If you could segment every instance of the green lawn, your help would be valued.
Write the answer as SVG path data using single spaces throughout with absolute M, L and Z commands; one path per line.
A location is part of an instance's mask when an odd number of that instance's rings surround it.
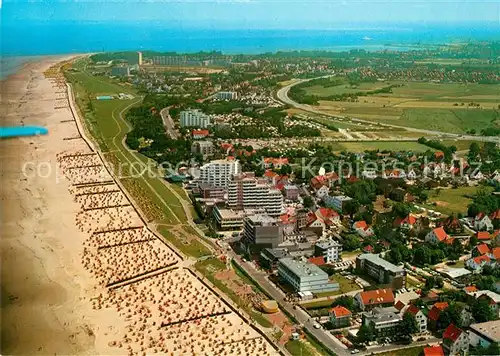
M 290 354 L 294 356 L 312 356 L 317 355 L 317 353 L 315 349 L 311 346 L 301 340 L 289 340 L 285 345 L 285 347 Z
M 176 232 L 175 233 L 171 232 L 170 228 L 165 226 L 159 226 L 158 231 L 164 236 L 166 240 L 173 244 L 176 248 L 183 252 L 185 255 L 196 258 L 209 255 L 211 254 L 210 250 L 197 239 L 192 237 L 188 238 L 184 235 Z
M 320 85 L 315 85 L 304 89 L 308 95 L 314 95 L 320 97 L 324 97 L 332 95 L 347 94 L 359 92 L 366 92 L 375 90 L 383 88 L 389 85 L 382 82 L 375 82 L 373 83 L 367 82 L 365 83 L 361 83 L 358 85 L 351 85 L 348 83 L 343 84 L 329 87 L 324 87 Z M 337 81 L 340 78 L 336 78 Z
M 469 197 L 474 195 L 478 191 L 479 187 L 460 187 L 456 189 L 436 189 L 428 191 L 428 203 L 423 205 L 424 207 L 449 215 L 453 213 L 466 213 L 467 207 L 472 201 Z M 484 187 L 485 190 L 492 191 L 492 187 Z

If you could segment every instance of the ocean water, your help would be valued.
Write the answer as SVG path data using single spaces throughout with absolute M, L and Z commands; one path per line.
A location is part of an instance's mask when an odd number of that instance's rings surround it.
M 369 50 L 377 50 L 387 48 L 406 50 L 412 45 L 421 43 L 430 44 L 441 44 L 455 41 L 499 39 L 498 25 L 486 26 L 482 25 L 452 26 L 421 26 L 417 25 L 375 29 L 343 30 L 248 30 L 186 29 L 172 28 L 156 23 L 93 23 L 71 22 L 44 22 L 46 23 L 5 24 L 2 29 L 2 55 L 21 56 L 126 50 L 147 50 L 189 52 L 217 50 L 228 54 L 243 53 L 259 53 L 280 51 L 321 49 L 338 51 L 354 48 L 365 48 Z

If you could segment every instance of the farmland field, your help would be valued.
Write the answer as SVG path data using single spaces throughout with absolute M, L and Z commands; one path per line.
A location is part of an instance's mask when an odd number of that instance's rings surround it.
M 458 84 L 419 82 L 387 81 L 389 82 L 362 83 L 354 87 L 347 83 L 330 87 L 324 87 L 319 85 L 303 88 L 307 94 L 319 97 L 319 108 L 326 113 L 334 115 L 339 115 L 371 120 L 378 122 L 453 133 L 464 133 L 474 128 L 478 133 L 483 129 L 490 127 L 500 127 L 500 85 L 476 84 Z M 379 89 L 392 85 L 392 93 L 381 93 L 372 95 L 360 96 L 355 100 L 345 101 L 320 100 L 331 95 L 369 91 Z
M 353 152 L 363 152 L 366 150 L 402 150 L 420 152 L 424 152 L 431 149 L 428 146 L 422 145 L 417 142 L 395 142 L 373 141 L 368 142 L 340 142 L 337 144 L 345 150 Z

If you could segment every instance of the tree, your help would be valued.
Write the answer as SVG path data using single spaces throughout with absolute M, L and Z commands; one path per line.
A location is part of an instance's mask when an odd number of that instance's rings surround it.
M 425 288 L 427 289 L 431 289 L 435 286 L 436 282 L 435 277 L 431 276 L 426 278 Z
M 354 298 L 351 296 L 342 296 L 335 299 L 332 304 L 332 307 L 338 306 L 342 306 L 350 310 L 351 311 L 353 311 L 355 307 Z
M 305 198 L 304 196 L 303 203 L 306 208 L 312 208 L 314 205 L 314 201 L 311 196 L 306 196 Z
M 350 251 L 356 250 L 357 249 L 361 246 L 361 242 L 358 236 L 353 234 L 349 234 L 344 237 L 343 248 L 344 249 Z
M 358 210 L 360 206 L 360 204 L 357 200 L 353 199 L 353 200 L 346 201 L 344 205 L 343 206 L 343 212 L 347 214 L 352 218 L 356 213 Z
M 415 248 L 414 259 L 414 263 L 422 266 L 423 265 L 430 264 L 431 260 L 431 251 L 428 247 L 424 245 L 425 246 L 421 246 L 416 249 Z
M 357 340 L 360 344 L 365 342 L 374 340 L 375 336 L 375 334 L 373 328 L 364 324 L 360 327 L 360 328 L 357 334 Z
M 478 143 L 476 142 L 474 142 L 470 144 L 469 148 L 468 157 L 469 161 L 475 161 L 478 156 L 480 152 L 480 147 Z
M 435 285 L 439 288 L 443 288 L 444 285 L 444 281 L 442 277 L 438 276 L 439 277 L 436 277 L 435 281 Z
M 395 264 L 398 264 L 402 262 L 402 255 L 399 249 L 400 248 L 394 248 L 389 251 L 389 257 L 391 261 Z
M 477 322 L 484 322 L 492 320 L 496 317 L 495 316 L 492 310 L 490 309 L 488 301 L 484 299 L 479 299 L 474 302 L 472 306 L 472 314 L 474 318 Z
M 401 323 L 401 329 L 400 329 L 403 336 L 410 336 L 415 333 L 419 331 L 419 329 L 418 324 L 414 315 L 408 312 L 403 315 L 403 319 Z

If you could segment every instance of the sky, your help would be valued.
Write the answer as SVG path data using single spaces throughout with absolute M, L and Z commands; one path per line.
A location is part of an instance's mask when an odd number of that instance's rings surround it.
M 7 25 L 31 22 L 49 22 L 60 21 L 83 22 L 144 22 L 157 23 L 167 27 L 185 28 L 276 29 L 312 29 L 387 28 L 401 29 L 400 24 L 456 24 L 487 23 L 500 28 L 500 0 L 387 0 L 383 1 L 373 0 L 185 0 L 104 0 L 52 0 L 39 1 L 19 0 L 2 0 L 2 22 Z

